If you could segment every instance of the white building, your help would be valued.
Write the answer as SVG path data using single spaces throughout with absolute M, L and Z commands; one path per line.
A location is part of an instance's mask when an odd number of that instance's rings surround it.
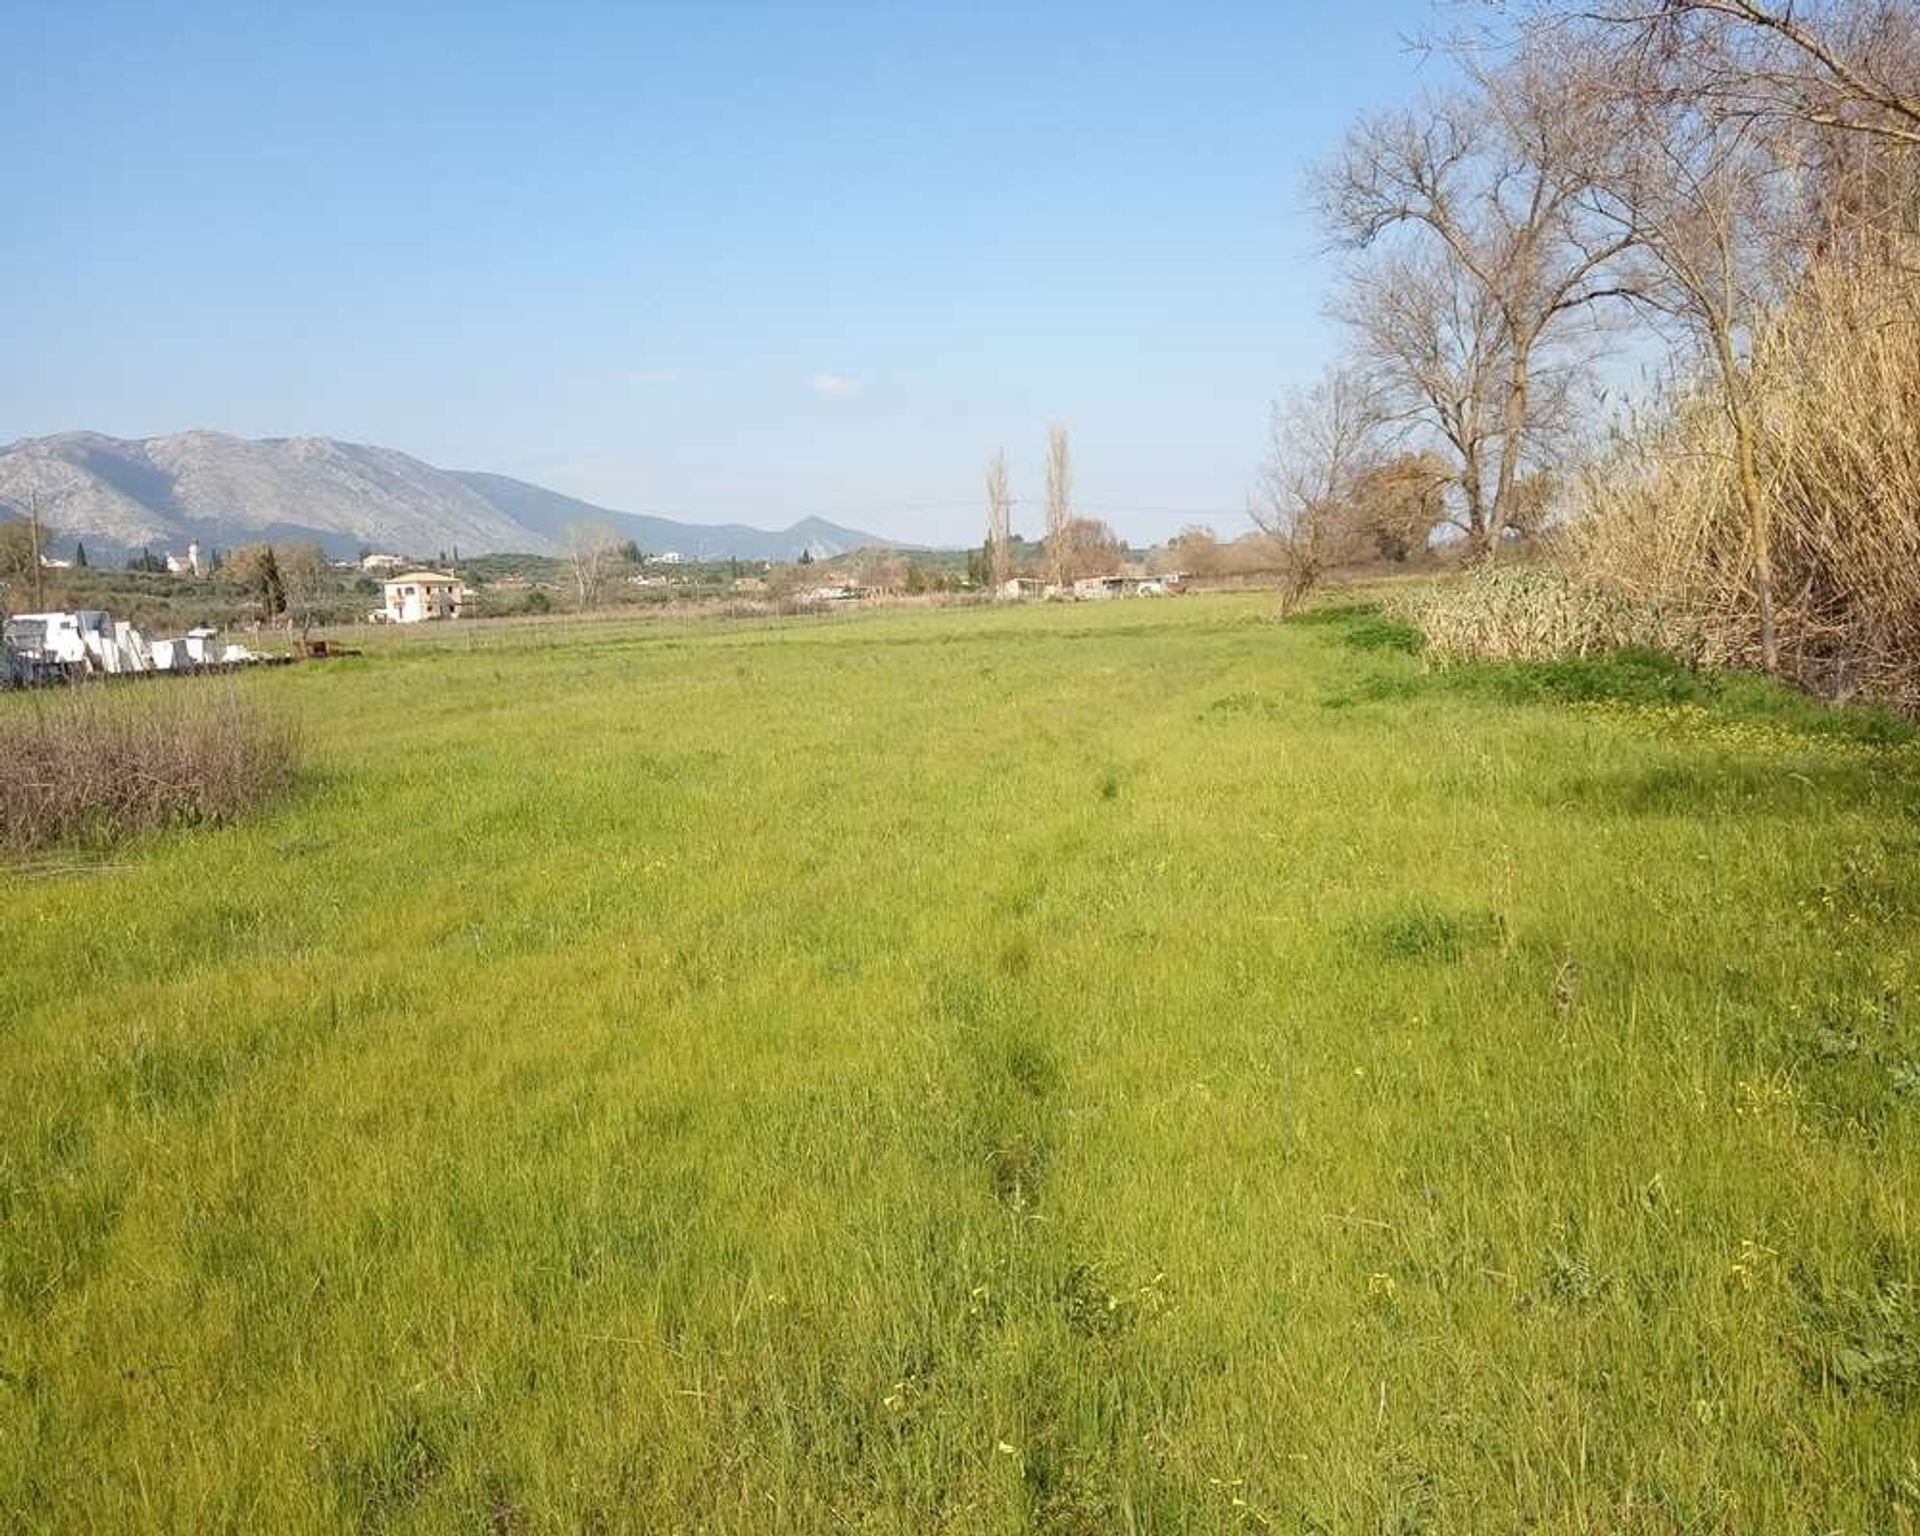
M 199 577 L 205 574 L 200 547 L 196 541 L 191 541 L 188 546 L 187 554 L 183 557 L 177 556 L 169 552 L 164 559 L 168 573 L 175 575 Z
M 441 573 L 422 570 L 397 574 L 384 582 L 384 617 L 389 622 L 404 623 L 457 618 L 461 610 L 462 588 L 457 578 Z

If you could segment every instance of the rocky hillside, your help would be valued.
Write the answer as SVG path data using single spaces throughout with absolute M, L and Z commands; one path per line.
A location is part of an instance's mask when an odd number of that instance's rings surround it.
M 76 431 L 0 447 L 0 516 L 22 516 L 34 502 L 57 554 L 82 541 L 96 561 L 145 548 L 182 551 L 190 540 L 221 548 L 257 539 L 312 539 L 337 556 L 368 547 L 427 557 L 457 548 L 463 553 L 554 552 L 571 523 L 606 522 L 651 553 L 673 549 L 687 556 L 794 559 L 806 548 L 818 557 L 885 540 L 813 518 L 778 533 L 737 525 L 698 525 L 620 513 L 499 475 L 444 471 L 398 451 L 319 437 L 247 439 L 215 432 L 199 431 L 135 441 Z

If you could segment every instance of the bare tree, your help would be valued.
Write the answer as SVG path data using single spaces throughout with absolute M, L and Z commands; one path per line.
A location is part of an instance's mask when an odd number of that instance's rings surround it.
M 1732 481 L 1745 529 L 1747 578 L 1763 667 L 1779 669 L 1774 515 L 1763 448 L 1765 426 L 1753 386 L 1755 349 L 1818 257 L 1874 228 L 1910 243 L 1920 191 L 1920 34 L 1908 3 L 1875 0 L 1536 0 L 1521 11 L 1518 32 L 1495 31 L 1580 133 L 1560 136 L 1560 158 L 1573 177 L 1573 227 L 1586 230 L 1587 248 L 1605 253 L 1608 294 L 1625 298 L 1704 369 L 1707 392 L 1727 422 Z
M 1178 534 L 1150 556 L 1148 565 L 1158 574 L 1178 573 L 1202 577 L 1219 574 L 1222 561 L 1222 547 L 1215 531 L 1211 527 L 1192 525 L 1181 529 Z
M 579 605 L 582 611 L 590 610 L 599 600 L 609 568 L 618 557 L 622 545 L 614 529 L 606 523 L 577 523 L 567 527 L 564 544 L 565 552 L 575 580 Z
M 303 543 L 278 548 L 274 553 L 289 628 L 297 628 L 303 646 L 308 642 L 311 630 L 323 612 L 334 585 L 332 573 L 323 550 L 317 544 Z
M 908 561 L 900 551 L 886 546 L 875 546 L 861 549 L 851 559 L 856 578 L 861 586 L 880 592 L 890 593 L 901 590 L 906 584 L 910 573 Z
M 1750 386 L 1752 350 L 1791 287 L 1796 269 L 1793 150 L 1757 116 L 1724 112 L 1699 55 L 1600 47 L 1597 38 L 1564 38 L 1556 69 L 1563 94 L 1609 100 L 1613 132 L 1582 147 L 1580 207 L 1618 249 L 1615 288 L 1653 321 L 1657 329 L 1707 365 L 1716 400 L 1731 429 L 1735 480 L 1749 543 L 1750 580 L 1764 668 L 1778 670 L 1771 513 L 1760 456 L 1762 425 Z
M 1912 447 L 1897 436 L 1911 402 L 1888 342 L 1910 334 L 1920 238 L 1920 35 L 1912 0 L 1483 0 L 1494 20 L 1474 38 L 1445 43 L 1466 68 L 1478 122 L 1463 131 L 1456 111 L 1404 118 L 1411 151 L 1388 157 L 1390 174 L 1322 184 L 1336 236 L 1370 252 L 1345 301 L 1368 358 L 1402 389 L 1395 406 L 1432 427 L 1463 462 L 1461 501 L 1472 518 L 1474 442 L 1499 459 L 1496 527 L 1538 520 L 1569 483 L 1539 446 L 1555 412 L 1513 411 L 1513 379 L 1538 394 L 1540 350 L 1565 352 L 1574 314 L 1616 299 L 1676 351 L 1675 378 L 1643 410 L 1618 420 L 1613 451 L 1592 456 L 1574 483 L 1587 512 L 1578 559 L 1629 590 L 1664 593 L 1718 645 L 1804 679 L 1831 665 L 1898 676 L 1896 634 L 1912 633 L 1905 597 L 1883 574 L 1904 565 L 1911 515 L 1894 516 Z M 1433 342 L 1483 334 L 1479 325 L 1412 325 L 1374 246 L 1390 229 L 1445 252 L 1492 305 L 1506 387 L 1496 429 L 1471 432 L 1473 411 L 1492 412 L 1495 393 L 1463 384 L 1482 349 Z M 1503 222 L 1486 214 L 1490 186 L 1526 209 L 1509 231 L 1540 230 L 1547 259 L 1534 272 L 1578 276 L 1561 299 L 1515 307 L 1480 255 L 1510 248 L 1476 238 Z M 1527 360 L 1526 311 L 1548 317 Z M 1551 281 L 1531 286 L 1536 302 L 1554 298 Z M 1508 150 L 1520 153 L 1522 175 L 1505 169 Z M 1886 562 L 1855 560 L 1869 546 Z
M 1065 582 L 1117 573 L 1125 561 L 1127 547 L 1104 520 L 1088 518 L 1071 518 L 1060 533 L 1060 540 L 1063 552 L 1061 571 Z
M 1506 356 L 1500 319 L 1484 292 L 1445 251 L 1418 248 L 1380 251 L 1350 266 L 1332 308 L 1354 334 L 1359 363 L 1369 375 L 1375 409 L 1398 437 L 1437 443 L 1450 460 L 1453 494 L 1446 504 L 1446 520 L 1466 536 L 1470 549 L 1480 553 L 1493 548 L 1501 532 L 1491 510 L 1493 472 L 1500 459 L 1502 419 L 1496 404 Z
M 1282 567 L 1282 612 L 1291 612 L 1319 584 L 1334 556 L 1343 513 L 1362 470 L 1368 465 L 1380 424 L 1376 394 L 1363 372 L 1350 366 L 1331 368 L 1314 384 L 1273 405 L 1269 423 L 1269 455 L 1258 471 L 1248 512 L 1274 542 Z
M 1067 531 L 1072 518 L 1071 505 L 1072 467 L 1068 433 L 1065 426 L 1057 423 L 1049 425 L 1046 470 L 1046 536 L 1049 573 L 1053 585 L 1062 586 L 1067 583 L 1070 552 Z
M 1676 128 L 1676 139 L 1663 143 L 1647 140 L 1629 160 L 1617 192 L 1600 194 L 1601 204 L 1614 210 L 1652 259 L 1643 286 L 1644 301 L 1682 324 L 1711 363 L 1734 439 L 1738 488 L 1751 542 L 1752 582 L 1764 668 L 1776 670 L 1779 662 L 1774 616 L 1775 600 L 1770 509 L 1759 462 L 1760 425 L 1749 385 L 1752 342 L 1779 289 L 1767 276 L 1773 269 L 1755 251 L 1768 174 L 1764 156 L 1721 123 L 1704 120 Z
M 1395 234 L 1411 264 L 1396 275 L 1416 276 L 1429 301 L 1446 309 L 1422 322 L 1402 299 L 1396 337 L 1375 351 L 1387 363 L 1404 363 L 1409 352 L 1432 354 L 1443 330 L 1450 334 L 1451 372 L 1472 375 L 1451 389 L 1452 407 L 1462 418 L 1440 432 L 1460 455 L 1468 534 L 1476 553 L 1490 553 L 1513 520 L 1515 488 L 1536 452 L 1537 401 L 1543 359 L 1564 370 L 1574 359 L 1550 349 L 1571 342 L 1576 322 L 1601 299 L 1618 296 L 1608 268 L 1630 243 L 1616 231 L 1596 231 L 1580 198 L 1586 186 L 1585 145 L 1606 129 L 1604 97 L 1567 97 L 1544 49 L 1524 49 L 1495 69 L 1473 66 L 1475 90 L 1433 98 L 1422 110 L 1400 110 L 1361 121 L 1350 133 L 1343 151 L 1317 178 L 1320 215 L 1340 246 L 1368 251 Z M 1428 376 L 1408 379 L 1431 403 L 1436 393 Z M 1498 413 L 1492 424 L 1479 419 L 1489 407 Z
M 1005 450 L 999 450 L 987 460 L 985 478 L 988 519 L 987 538 L 990 580 L 994 588 L 1000 588 L 1009 578 L 1011 571 L 1010 516 L 1011 502 Z
M 1599 44 L 1619 60 L 1671 64 L 1684 60 L 1692 74 L 1695 103 L 1723 118 L 1782 121 L 1920 147 L 1920 35 L 1909 0 L 1536 0 L 1522 11 L 1522 35 L 1549 33 Z M 1495 0 L 1503 23 L 1512 8 Z
M 765 578 L 769 595 L 777 600 L 787 600 L 797 597 L 803 588 L 815 582 L 811 566 L 804 566 L 794 563 L 773 563 L 768 566 Z

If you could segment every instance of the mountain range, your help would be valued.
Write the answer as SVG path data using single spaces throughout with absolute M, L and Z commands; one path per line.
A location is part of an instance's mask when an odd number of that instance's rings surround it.
M 208 430 L 131 440 L 82 431 L 17 441 L 0 448 L 0 517 L 23 517 L 35 505 L 54 553 L 66 556 L 81 541 L 96 564 L 143 550 L 183 552 L 190 541 L 221 548 L 259 540 L 316 542 L 336 557 L 370 549 L 427 557 L 458 549 L 462 554 L 558 552 L 573 524 L 606 524 L 650 554 L 675 551 L 685 558 L 798 559 L 804 551 L 817 559 L 894 541 L 812 517 L 775 532 L 737 524 L 695 524 L 606 508 L 498 474 L 442 470 L 396 450 L 320 437 L 248 439 Z

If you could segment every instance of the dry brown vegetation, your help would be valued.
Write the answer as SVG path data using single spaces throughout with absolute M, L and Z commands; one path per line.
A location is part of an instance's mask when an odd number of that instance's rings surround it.
M 1553 562 L 1475 565 L 1461 580 L 1386 593 L 1384 606 L 1390 613 L 1416 626 L 1425 637 L 1427 655 L 1442 665 L 1465 660 L 1544 661 L 1567 657 L 1593 657 L 1628 646 L 1664 650 L 1692 663 L 1725 660 L 1708 649 L 1700 635 L 1680 618 L 1600 584 L 1575 579 Z
M 1911 711 L 1920 710 L 1920 428 L 1911 411 L 1920 394 L 1920 274 L 1889 261 L 1856 257 L 1815 266 L 1755 350 L 1745 381 L 1759 428 L 1760 491 L 1770 520 L 1777 668 L 1804 686 L 1839 698 L 1863 692 Z M 1626 596 L 1705 637 L 1714 653 L 1737 664 L 1763 664 L 1762 623 L 1749 575 L 1753 549 L 1729 418 L 1705 398 L 1683 397 L 1616 448 L 1588 479 L 1570 542 L 1570 569 L 1576 577 Z
M 170 680 L 126 690 L 90 687 L 51 690 L 8 701 L 0 716 L 0 851 L 25 852 L 68 841 L 98 843 L 168 825 L 225 823 L 284 790 L 297 772 L 300 756 L 297 734 L 226 683 Z
M 1532 655 L 1618 643 L 1655 643 L 1685 658 L 1754 667 L 1833 698 L 1863 695 L 1920 714 L 1920 181 L 1920 35 L 1907 8 L 1870 0 L 1829 0 L 1791 7 L 1732 0 L 1599 9 L 1547 1 L 1488 9 L 1488 27 L 1448 42 L 1467 85 L 1359 123 L 1315 184 L 1329 235 L 1350 254 L 1333 307 L 1351 330 L 1350 362 L 1364 384 L 1363 437 L 1433 458 L 1444 520 L 1459 526 L 1474 559 L 1488 559 L 1558 517 L 1557 575 L 1475 580 L 1420 604 L 1421 623 L 1440 654 Z M 1668 349 L 1666 384 L 1621 419 L 1599 426 L 1600 356 L 1631 338 Z M 1287 432 L 1272 482 L 1291 490 L 1303 475 L 1324 493 L 1328 433 Z M 1284 531 L 1310 586 L 1325 563 L 1324 542 L 1302 516 L 1317 500 L 1293 493 Z

